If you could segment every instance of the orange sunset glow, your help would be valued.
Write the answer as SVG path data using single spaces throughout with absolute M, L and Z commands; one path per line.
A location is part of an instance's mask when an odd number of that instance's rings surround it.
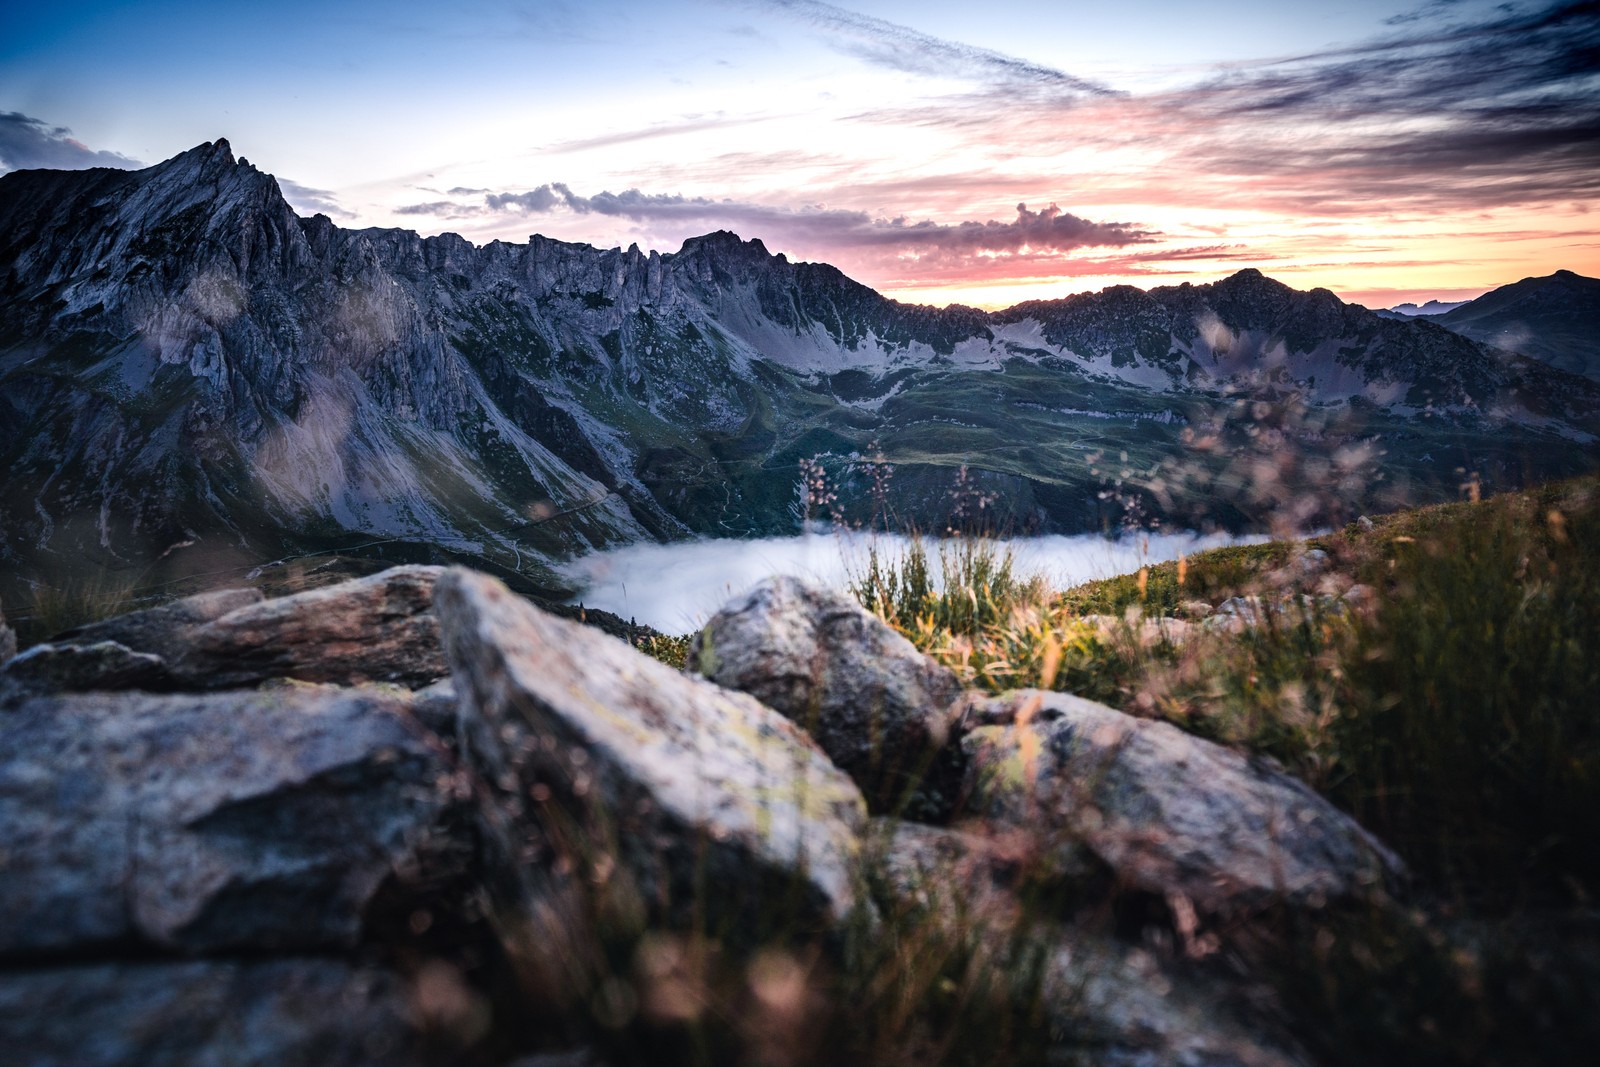
M 796 259 L 827 262 L 901 301 L 995 306 L 1124 284 L 1142 287 L 1213 280 L 1246 266 L 1369 305 L 1472 297 L 1500 284 L 1561 269 L 1600 274 L 1600 106 L 1591 62 L 1599 20 L 1591 4 L 1354 2 L 1285 13 L 1254 2 L 1218 8 L 1145 0 L 1116 15 L 1085 5 L 1009 0 L 975 11 L 884 0 L 845 7 L 812 0 L 708 1 L 645 6 L 620 2 L 520 10 L 481 3 L 450 20 L 417 7 L 402 16 L 320 23 L 307 52 L 362 64 L 364 80 L 295 69 L 244 33 L 227 69 L 291 85 L 316 106 L 265 110 L 213 56 L 181 48 L 185 31 L 116 15 L 51 27 L 44 13 L 18 25 L 11 63 L 0 69 L 0 99 L 14 100 L 0 144 L 4 165 L 137 165 L 224 132 L 251 157 L 271 161 L 292 204 L 347 226 L 382 226 L 520 242 L 533 232 L 571 242 L 674 251 L 685 238 L 724 228 Z M 112 97 L 94 92 L 130 61 L 117 45 L 126 38 L 172 63 L 160 82 L 130 76 Z M 428 48 L 455 33 L 475 43 L 465 51 Z M 208 109 L 184 95 L 203 82 Z M 429 69 L 428 90 L 403 72 Z

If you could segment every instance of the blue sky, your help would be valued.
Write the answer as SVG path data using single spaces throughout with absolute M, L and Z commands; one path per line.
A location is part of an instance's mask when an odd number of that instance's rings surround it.
M 1588 213 L 1597 199 L 1597 82 L 1580 64 L 1599 36 L 1596 5 L 1350 2 L 1329 4 L 1128 2 L 822 3 L 811 0 L 693 0 L 677 3 L 291 3 L 75 3 L 6 6 L 0 20 L 0 160 L 5 166 L 146 165 L 218 136 L 280 181 L 298 210 L 325 210 L 344 226 L 379 225 L 519 241 L 534 231 L 564 239 L 673 249 L 684 237 L 725 226 L 799 258 L 824 259 L 903 299 L 998 304 L 1113 284 L 1207 280 L 1252 264 L 1303 288 L 1321 284 L 1369 302 L 1464 294 L 1559 267 L 1600 274 L 1600 238 Z

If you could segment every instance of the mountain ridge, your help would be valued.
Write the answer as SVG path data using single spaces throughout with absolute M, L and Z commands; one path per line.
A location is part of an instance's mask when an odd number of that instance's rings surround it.
M 1600 381 L 1600 279 L 1589 278 L 1564 269 L 1542 277 L 1529 277 L 1496 289 L 1434 318 L 1437 323 L 1483 343 L 1532 357 L 1569 372 Z
M 795 528 L 798 460 L 823 455 L 847 483 L 875 444 L 899 468 L 894 505 L 902 520 L 934 525 L 970 466 L 974 492 L 997 496 L 999 518 L 1021 528 L 1080 530 L 1115 521 L 1106 492 L 1133 494 L 1177 520 L 1252 522 L 1240 511 L 1205 512 L 1198 491 L 1161 503 L 1186 427 L 1231 419 L 1242 442 L 1254 417 L 1228 414 L 1241 396 L 1304 406 L 1345 435 L 1394 439 L 1387 481 L 1438 495 L 1463 463 L 1495 481 L 1586 467 L 1600 423 L 1600 386 L 1485 347 L 1435 324 L 1387 321 L 1324 290 L 1296 291 L 1251 269 L 1207 285 L 1113 289 L 995 311 L 894 302 L 827 264 L 797 263 L 724 230 L 685 241 L 677 253 L 596 248 L 533 235 L 525 245 L 393 229 L 343 230 L 324 215 L 297 216 L 274 180 L 216 140 L 142 171 L 15 171 L 0 178 L 0 428 L 6 441 L 2 557 L 19 573 L 91 559 L 133 569 L 171 555 L 247 561 L 380 538 L 554 582 L 548 563 L 605 544 L 713 533 L 744 536 Z M 1105 452 L 1130 454 L 1127 477 L 1100 469 Z

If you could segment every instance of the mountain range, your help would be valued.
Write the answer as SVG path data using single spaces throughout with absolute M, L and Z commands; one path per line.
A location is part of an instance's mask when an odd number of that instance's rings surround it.
M 1299 292 L 1250 269 L 1208 285 L 1112 289 L 992 311 L 898 304 L 825 264 L 797 263 L 725 231 L 687 240 L 675 254 L 598 248 L 534 236 L 525 244 L 336 226 L 327 216 L 298 217 L 275 182 L 218 139 L 144 170 L 16 171 L 0 177 L 0 595 L 94 569 L 132 573 L 147 583 L 176 574 L 233 573 L 299 553 L 335 550 L 403 559 L 466 559 L 538 589 L 560 591 L 553 563 L 598 546 L 701 535 L 746 536 L 793 531 L 804 518 L 881 518 L 932 529 L 957 517 L 1024 531 L 1085 531 L 1129 521 L 1260 525 L 1287 512 L 1298 523 L 1329 522 L 1358 509 L 1455 496 L 1466 478 L 1493 487 L 1588 470 L 1600 463 L 1600 389 L 1580 319 L 1501 289 L 1438 318 L 1391 319 L 1318 290 Z M 831 492 L 805 492 L 800 463 L 816 460 Z M 1512 320 L 1548 343 L 1501 348 Z M 1600 286 L 1563 271 L 1562 286 Z
M 1430 300 L 1421 305 L 1411 302 L 1402 303 L 1387 309 L 1379 309 L 1377 313 L 1386 317 L 1407 317 L 1442 315 L 1468 302 L 1466 301 L 1445 302 L 1437 300 Z

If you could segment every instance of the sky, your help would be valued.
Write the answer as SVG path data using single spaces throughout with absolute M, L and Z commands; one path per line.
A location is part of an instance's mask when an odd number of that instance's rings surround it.
M 407 1 L 56 2 L 0 7 L 0 168 L 150 165 L 217 136 L 278 180 L 291 205 L 351 227 L 380 226 L 521 242 L 534 233 L 574 242 L 675 251 L 686 237 L 726 228 L 798 260 L 826 261 L 898 300 L 997 307 L 1106 287 L 1208 282 L 1251 266 L 1302 289 L 1320 286 L 1368 306 L 1472 297 L 1498 285 L 1563 268 L 1600 276 L 1600 3 L 1199 0 L 963 0 L 654 0 L 465 0 L 449 5 Z

